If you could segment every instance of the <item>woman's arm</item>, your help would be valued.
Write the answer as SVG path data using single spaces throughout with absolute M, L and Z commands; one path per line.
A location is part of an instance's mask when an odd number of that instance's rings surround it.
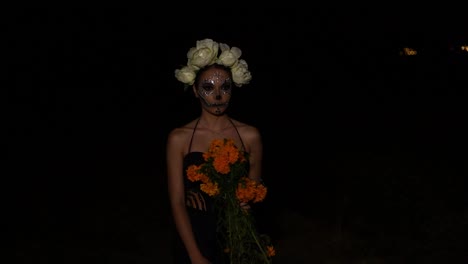
M 262 177 L 262 167 L 263 151 L 263 147 L 261 135 L 257 128 L 253 127 L 250 127 L 247 134 L 247 137 L 249 145 L 249 153 L 250 155 L 249 160 L 250 164 L 249 177 L 255 181 L 260 182 Z
M 185 204 L 185 199 L 183 173 L 183 150 L 184 144 L 183 135 L 183 131 L 176 129 L 169 134 L 166 148 L 166 152 L 168 180 L 168 189 L 170 204 L 177 231 L 182 241 L 185 246 L 192 263 L 210 263 L 202 255 L 196 243 Z

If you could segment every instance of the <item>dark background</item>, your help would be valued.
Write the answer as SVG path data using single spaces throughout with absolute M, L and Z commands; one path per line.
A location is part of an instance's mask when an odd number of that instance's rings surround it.
M 269 196 L 258 208 L 259 227 L 275 239 L 278 249 L 277 263 L 466 263 L 468 213 L 466 192 L 465 103 L 468 57 L 459 47 L 468 44 L 463 15 L 454 8 L 451 12 L 401 9 L 326 9 L 310 8 L 216 9 L 212 12 L 201 10 L 111 8 L 107 9 L 4 9 L 2 19 L 4 27 L 3 45 L 5 112 L 4 147 L 6 153 L 4 177 L 9 211 L 5 214 L 13 226 L 16 263 L 167 263 L 173 236 L 166 191 L 165 160 L 165 136 L 172 129 L 198 116 L 198 104 L 174 78 L 174 70 L 186 63 L 185 53 L 200 39 L 209 38 L 241 48 L 254 78 L 250 84 L 236 91 L 230 115 L 258 127 L 264 138 L 264 178 L 269 188 Z M 418 56 L 401 56 L 403 46 L 418 50 Z

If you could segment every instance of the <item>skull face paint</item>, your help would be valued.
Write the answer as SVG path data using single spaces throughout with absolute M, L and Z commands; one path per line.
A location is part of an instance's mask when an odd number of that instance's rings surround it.
M 232 80 L 229 75 L 225 70 L 216 68 L 211 68 L 202 73 L 200 77 L 200 80 L 196 88 L 196 92 L 198 95 L 204 108 L 208 111 L 214 114 L 219 115 L 223 114 L 229 104 L 232 92 Z

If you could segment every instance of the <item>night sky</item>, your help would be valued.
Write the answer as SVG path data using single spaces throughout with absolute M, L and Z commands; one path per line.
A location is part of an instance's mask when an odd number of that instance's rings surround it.
M 467 259 L 468 218 L 466 188 L 466 84 L 468 73 L 468 54 L 457 49 L 461 44 L 468 45 L 468 33 L 462 29 L 463 17 L 454 12 L 446 13 L 361 10 L 307 9 L 220 10 L 216 17 L 189 11 L 116 9 L 21 9 L 4 11 L 3 60 L 5 110 L 4 149 L 7 154 L 4 178 L 14 213 L 6 215 L 14 225 L 17 263 L 156 263 L 172 236 L 166 232 L 171 225 L 166 191 L 165 142 L 168 131 L 199 116 L 198 104 L 174 77 L 174 70 L 186 63 L 186 53 L 199 39 L 208 38 L 241 48 L 253 76 L 251 84 L 235 91 L 230 116 L 259 127 L 264 139 L 264 179 L 269 188 L 269 198 L 257 209 L 261 226 L 280 241 L 289 241 L 290 232 L 279 228 L 291 213 L 331 228 L 350 231 L 373 250 L 369 255 L 400 257 L 407 260 L 424 256 L 435 263 L 466 263 Z M 418 56 L 399 56 L 403 46 L 418 49 Z M 306 263 L 283 254 L 280 260 Z

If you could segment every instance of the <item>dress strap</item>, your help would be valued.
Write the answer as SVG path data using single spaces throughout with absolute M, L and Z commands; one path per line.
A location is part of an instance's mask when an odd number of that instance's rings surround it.
M 191 149 L 192 142 L 194 137 L 195 131 L 197 127 L 200 120 L 200 118 L 198 118 L 194 128 L 192 134 L 188 149 L 188 153 L 190 153 Z
M 237 133 L 239 138 L 242 145 L 243 152 L 244 151 L 246 150 L 245 147 L 244 143 L 240 134 L 237 129 L 237 128 L 231 119 L 230 117 L 229 120 L 235 129 Z

